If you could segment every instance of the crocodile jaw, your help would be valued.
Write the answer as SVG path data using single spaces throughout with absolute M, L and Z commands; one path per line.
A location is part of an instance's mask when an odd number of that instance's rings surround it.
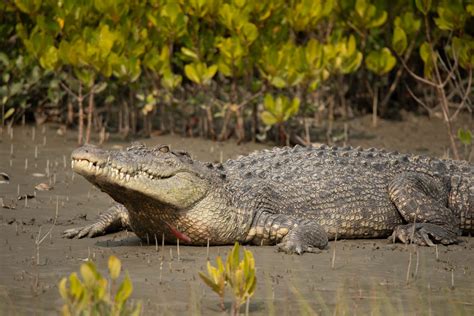
M 199 201 L 206 195 L 208 186 L 207 181 L 190 171 L 182 169 L 177 170 L 160 174 L 156 172 L 151 172 L 141 169 L 137 169 L 129 166 L 120 168 L 118 163 L 114 163 L 115 158 L 113 153 L 95 148 L 86 152 L 81 148 L 73 152 L 72 157 L 72 167 L 73 171 L 83 176 L 90 182 L 97 186 L 103 191 L 107 193 L 118 202 L 122 203 L 127 200 L 126 196 L 137 193 L 142 195 L 161 205 L 165 204 L 180 209 L 185 209 Z

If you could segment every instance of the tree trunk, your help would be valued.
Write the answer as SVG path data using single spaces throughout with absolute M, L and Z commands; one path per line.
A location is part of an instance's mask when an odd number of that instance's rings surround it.
M 231 116 L 231 112 L 228 107 L 227 109 L 226 107 L 224 115 L 223 123 L 220 134 L 219 135 L 219 141 L 224 141 L 227 139 L 227 135 L 228 133 L 227 129 Z
M 130 128 L 130 120 L 129 107 L 128 102 L 124 102 L 123 105 L 123 116 L 122 114 L 123 122 L 123 137 L 126 138 L 129 136 Z
M 237 137 L 237 143 L 239 144 L 243 141 L 245 140 L 245 135 L 244 122 L 243 111 L 242 107 L 241 107 L 238 108 L 236 113 L 237 117 L 236 131 Z
M 254 103 L 252 106 L 252 132 L 251 139 L 252 137 L 252 142 L 255 142 L 256 140 L 256 136 L 258 129 L 258 109 L 257 104 Z
M 74 121 L 74 112 L 73 105 L 70 99 L 70 97 L 68 97 L 67 108 L 67 118 L 66 122 L 68 126 L 69 126 L 73 125 Z
M 84 115 L 83 104 L 82 87 L 82 83 L 80 83 L 79 87 L 78 98 L 77 96 L 78 104 L 78 108 L 79 113 L 78 118 L 79 122 L 78 127 L 78 144 L 81 145 L 83 141 L 83 133 Z
M 208 126 L 207 125 L 208 130 L 208 134 L 207 136 L 214 140 L 216 139 L 214 128 L 213 114 L 212 113 L 211 106 L 206 106 L 206 111 Z
M 89 95 L 88 106 L 87 121 L 86 138 L 85 142 L 87 145 L 90 141 L 91 130 L 92 124 L 92 117 L 94 110 L 94 87 L 92 87 L 90 92 Z

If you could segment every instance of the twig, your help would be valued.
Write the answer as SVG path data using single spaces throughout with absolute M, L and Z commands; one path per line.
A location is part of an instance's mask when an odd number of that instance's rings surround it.
M 464 106 L 465 103 L 468 99 L 470 95 L 472 82 L 472 68 L 470 68 L 469 71 L 468 81 L 468 85 L 465 92 L 463 97 L 455 112 L 451 117 L 450 120 L 454 120 L 457 116 L 460 111 Z
M 416 257 L 415 272 L 414 271 L 413 278 L 416 279 L 418 273 L 419 263 L 419 252 L 417 247 L 415 245 Z
M 441 87 L 437 84 L 431 81 L 419 76 L 409 69 L 409 67 L 408 67 L 403 59 L 400 59 L 400 60 L 404 67 L 407 72 L 413 77 L 417 80 L 421 82 L 425 83 L 436 88 L 440 88 Z
M 408 91 L 410 95 L 413 99 L 427 110 L 431 117 L 432 110 L 420 99 L 416 96 L 408 86 L 408 85 L 405 84 L 406 88 Z
M 409 259 L 406 275 L 406 283 L 408 286 L 409 282 L 410 274 L 412 258 L 412 253 L 410 250 L 409 255 Z
M 336 252 L 336 246 L 338 231 L 336 227 L 336 230 L 334 242 L 333 254 L 331 263 L 331 267 L 333 270 L 335 266 Z
M 36 247 L 36 265 L 40 265 L 40 258 L 39 254 L 40 246 L 43 242 L 51 233 L 56 224 L 58 216 L 59 206 L 59 198 L 57 195 L 56 204 L 56 208 L 55 217 L 53 223 L 47 233 L 41 237 L 41 227 L 40 225 L 39 231 L 37 237 L 35 241 Z

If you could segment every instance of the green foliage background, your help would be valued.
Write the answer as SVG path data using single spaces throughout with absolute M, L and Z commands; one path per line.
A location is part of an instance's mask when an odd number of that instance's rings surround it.
M 370 112 L 374 91 L 380 101 L 379 115 L 388 115 L 414 103 L 399 82 L 411 83 L 413 79 L 404 72 L 401 61 L 426 78 L 433 76 L 433 62 L 456 63 L 463 75 L 472 74 L 474 43 L 474 4 L 472 0 L 433 1 L 429 0 L 382 1 L 378 0 L 259 0 L 131 0 L 10 0 L 0 2 L 0 49 L 2 120 L 19 118 L 26 109 L 33 110 L 41 106 L 53 106 L 64 116 L 67 103 L 77 101 L 72 96 L 81 92 L 93 94 L 98 108 L 106 108 L 100 115 L 94 112 L 94 119 L 111 130 L 130 125 L 134 134 L 142 128 L 148 135 L 153 125 L 164 131 L 177 130 L 192 133 L 193 126 L 198 124 L 202 136 L 225 139 L 234 133 L 241 140 L 253 137 L 266 126 L 278 125 L 284 136 L 283 123 L 298 117 L 310 117 L 325 109 L 331 99 L 344 118 L 354 111 Z M 252 124 L 252 133 L 245 132 L 246 124 Z M 144 123 L 136 123 L 141 116 Z

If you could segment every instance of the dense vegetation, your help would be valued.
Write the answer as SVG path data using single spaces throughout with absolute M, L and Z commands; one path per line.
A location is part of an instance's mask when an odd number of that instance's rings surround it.
M 154 130 L 204 136 L 221 140 L 234 136 L 240 141 L 265 137 L 267 133 L 280 142 L 310 142 L 315 126 L 325 126 L 327 141 L 332 142 L 333 118 L 347 119 L 358 113 L 373 113 L 373 125 L 377 124 L 377 117 L 396 116 L 401 109 L 419 110 L 430 114 L 441 113 L 450 137 L 452 154 L 458 158 L 459 135 L 465 142 L 469 141 L 470 131 L 455 131 L 452 124 L 462 110 L 472 112 L 472 71 L 474 64 L 474 3 L 470 0 L 408 0 L 392 1 L 370 0 L 262 0 L 258 1 L 238 0 L 101 0 L 9 0 L 0 2 L 0 55 L 2 123 L 18 121 L 26 114 L 34 113 L 36 120 L 54 119 L 78 127 L 78 142 L 89 141 L 91 131 L 118 131 L 124 135 L 148 135 Z

